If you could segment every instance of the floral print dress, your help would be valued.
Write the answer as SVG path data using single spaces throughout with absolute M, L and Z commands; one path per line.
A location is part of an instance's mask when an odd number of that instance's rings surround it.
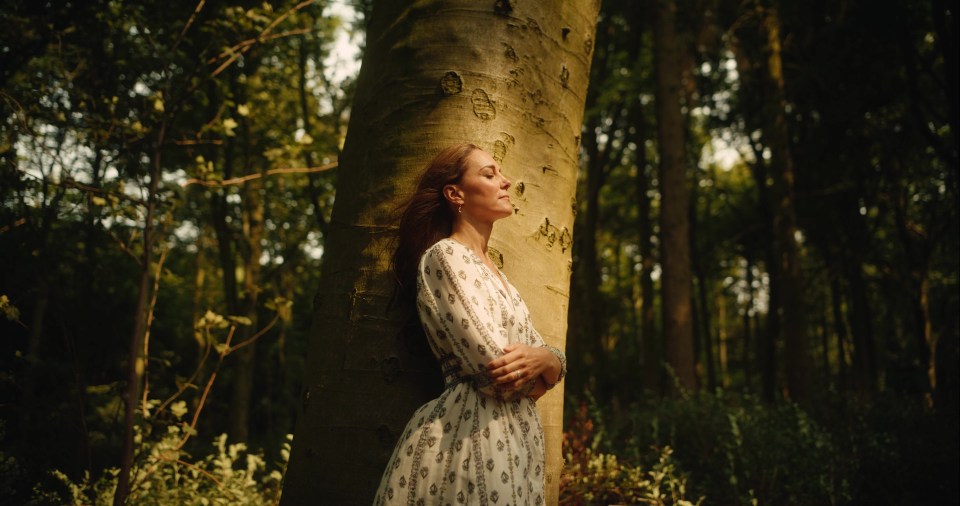
M 492 384 L 485 373 L 488 362 L 503 354 L 502 348 L 511 342 L 544 347 L 544 341 L 532 326 L 529 311 L 514 287 L 504 278 L 506 285 L 468 248 L 452 239 L 443 239 L 430 248 L 420 259 L 417 306 L 431 349 L 441 363 L 446 388 L 440 396 L 419 408 L 413 415 L 389 460 L 373 505 L 540 505 L 544 503 L 544 439 L 541 423 L 533 399 L 516 394 L 506 396 Z

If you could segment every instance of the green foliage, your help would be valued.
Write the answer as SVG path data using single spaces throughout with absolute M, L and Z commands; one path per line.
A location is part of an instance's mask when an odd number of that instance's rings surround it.
M 827 398 L 814 409 L 804 409 L 794 403 L 764 404 L 753 397 L 715 393 L 645 405 L 637 404 L 624 409 L 603 409 L 592 401 L 582 409 L 595 421 L 597 439 L 585 452 L 594 455 L 614 454 L 620 461 L 639 462 L 649 458 L 648 448 L 672 449 L 666 461 L 690 478 L 685 490 L 689 496 L 705 496 L 707 504 L 947 504 L 957 497 L 956 485 L 951 485 L 957 470 L 957 437 L 954 423 L 939 418 L 913 401 L 892 397 L 861 405 L 844 402 L 842 398 Z M 595 465 L 595 476 L 604 476 L 612 488 L 618 476 L 628 476 L 610 472 L 610 458 Z
M 0 448 L 17 464 L 15 505 L 24 502 L 22 482 L 35 482 L 51 468 L 74 478 L 118 466 L 123 431 L 123 393 L 141 271 L 150 272 L 148 345 L 144 384 L 151 399 L 200 394 L 214 367 L 207 359 L 243 345 L 245 353 L 257 354 L 246 372 L 232 355 L 205 399 L 206 409 L 196 439 L 207 440 L 233 429 L 233 406 L 245 405 L 249 412 L 249 445 L 266 449 L 269 461 L 276 458 L 276 441 L 292 430 L 313 294 L 319 274 L 319 258 L 333 198 L 334 170 L 305 172 L 305 168 L 335 165 L 346 127 L 354 80 L 327 66 L 342 20 L 328 10 L 330 2 L 271 1 L 177 2 L 97 0 L 43 4 L 14 0 L 0 10 L 0 46 L 8 56 L 0 69 L 0 258 L 0 334 L 5 337 L 0 358 L 0 419 L 10 433 Z M 149 200 L 157 202 L 152 241 L 144 241 Z M 233 386 L 245 372 L 256 378 L 249 393 L 235 395 Z M 159 170 L 157 193 L 149 191 L 149 171 Z M 141 265 L 145 247 L 155 252 L 149 265 Z M 254 347 L 249 338 L 259 331 L 263 334 Z M 189 451 L 207 454 L 190 442 Z
M 130 504 L 157 505 L 259 505 L 276 504 L 279 497 L 282 472 L 288 458 L 292 436 L 288 436 L 281 452 L 282 461 L 268 466 L 262 455 L 249 452 L 244 444 L 226 444 L 226 434 L 215 437 L 211 444 L 213 451 L 208 455 L 190 463 L 188 454 L 178 447 L 185 435 L 182 424 L 168 425 L 159 438 L 147 442 L 138 429 L 137 442 L 141 449 L 129 499 Z M 87 472 L 80 481 L 75 481 L 60 471 L 51 471 L 49 482 L 35 486 L 27 505 L 65 504 L 98 506 L 112 504 L 119 469 L 109 468 L 97 479 L 92 479 Z
M 586 504 L 641 504 L 691 506 L 704 502 L 703 497 L 694 502 L 688 499 L 686 484 L 688 479 L 678 466 L 670 447 L 654 448 L 632 460 L 623 459 L 615 454 L 602 452 L 596 447 L 600 442 L 598 435 L 593 433 L 594 423 L 589 419 L 585 403 L 571 422 L 563 441 L 565 464 L 560 483 L 560 504 L 567 506 Z
M 0 313 L 3 313 L 7 320 L 12 321 L 19 322 L 20 312 L 18 308 L 11 303 L 7 295 L 0 295 Z

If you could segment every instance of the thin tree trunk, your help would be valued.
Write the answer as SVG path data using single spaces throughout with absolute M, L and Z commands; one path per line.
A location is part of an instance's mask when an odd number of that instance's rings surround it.
M 834 331 L 836 338 L 836 345 L 838 357 L 838 373 L 837 371 L 839 390 L 844 393 L 847 388 L 847 370 L 846 353 L 847 329 L 842 308 L 842 295 L 840 287 L 840 276 L 836 273 L 832 273 L 830 285 L 832 315 L 834 326 Z
M 120 467 L 117 486 L 113 499 L 114 506 L 119 506 L 125 503 L 130 491 L 130 481 L 134 455 L 134 429 L 136 422 L 136 409 L 139 399 L 145 366 L 143 353 L 144 341 L 147 330 L 147 301 L 151 285 L 150 280 L 153 256 L 152 251 L 155 240 L 155 229 L 154 218 L 156 207 L 157 191 L 161 174 L 161 148 L 164 142 L 166 124 L 161 122 L 154 149 L 145 217 L 140 277 L 134 316 L 134 326 L 131 337 L 128 359 L 127 383 L 124 398 L 125 403 L 124 430 Z
M 609 332 L 604 323 L 602 296 L 600 290 L 601 285 L 596 236 L 599 222 L 599 193 L 603 184 L 606 159 L 604 154 L 610 149 L 600 150 L 595 129 L 600 126 L 595 121 L 588 124 L 583 134 L 583 146 L 587 154 L 586 205 L 583 229 L 578 232 L 578 255 L 583 283 L 580 312 L 585 332 L 585 342 L 579 348 L 589 354 L 592 360 L 587 363 L 599 370 L 603 370 L 606 357 L 605 343 Z
M 834 377 L 830 359 L 829 330 L 828 310 L 825 301 L 821 300 L 819 305 L 820 313 L 820 319 L 819 332 L 821 339 L 822 362 L 824 386 L 828 387 L 832 386 Z
M 313 137 L 312 119 L 314 112 L 310 110 L 306 84 L 307 80 L 307 64 L 308 56 L 306 36 L 300 36 L 298 50 L 298 84 L 299 100 L 301 111 L 301 118 L 305 135 Z M 307 176 L 307 187 L 310 199 L 314 209 L 314 216 L 321 232 L 325 237 L 328 225 L 325 218 L 324 207 L 320 199 L 321 190 L 318 186 L 317 175 L 310 172 Z M 304 159 L 307 167 L 314 167 L 314 162 L 312 149 L 305 149 L 304 154 Z
M 753 283 L 754 283 L 753 269 L 754 267 L 751 255 L 745 255 L 745 280 L 747 287 L 747 298 L 746 307 L 742 316 L 743 335 L 742 352 L 742 366 L 744 370 L 745 385 L 747 390 L 751 390 L 753 383 L 754 363 L 751 352 L 753 344 L 753 331 L 751 323 L 755 304 Z
M 859 395 L 868 398 L 874 394 L 878 387 L 878 373 L 876 353 L 872 324 L 872 315 L 869 309 L 869 305 L 866 284 L 863 278 L 862 266 L 857 259 L 850 259 L 844 263 L 845 275 L 850 292 L 847 309 L 851 326 L 851 332 L 853 340 L 852 374 L 853 385 Z
M 656 307 L 654 301 L 655 293 L 652 275 L 655 265 L 652 238 L 654 233 L 651 215 L 651 204 L 649 195 L 651 171 L 648 167 L 645 144 L 646 138 L 646 123 L 642 114 L 638 114 L 638 120 L 635 124 L 637 133 L 637 169 L 636 188 L 638 207 L 638 231 L 641 260 L 640 285 L 641 295 L 641 328 L 643 385 L 652 392 L 662 393 L 661 379 L 662 371 L 663 343 L 661 334 L 656 332 Z
M 263 250 L 261 244 L 264 232 L 264 206 L 262 194 L 263 178 L 255 178 L 244 183 L 241 193 L 242 224 L 243 294 L 238 314 L 249 319 L 251 324 L 240 328 L 237 338 L 237 344 L 245 342 L 257 331 L 258 318 L 257 305 L 260 286 L 261 257 Z M 237 350 L 234 365 L 234 376 L 232 396 L 229 412 L 228 432 L 232 442 L 247 442 L 249 434 L 250 414 L 252 398 L 256 351 L 256 342 Z M 242 119 L 240 128 L 244 149 L 243 155 L 244 173 L 248 174 L 255 171 L 255 162 L 249 148 L 252 144 L 246 119 Z
M 721 384 L 724 388 L 729 388 L 731 383 L 730 380 L 728 364 L 728 335 L 726 319 L 726 297 L 721 291 L 716 294 L 717 318 L 718 354 L 720 368 Z
M 779 12 L 769 4 L 763 11 L 765 15 L 763 26 L 766 36 L 767 70 L 771 87 L 771 101 L 767 107 L 765 137 L 772 153 L 771 164 L 776 207 L 774 223 L 778 249 L 777 267 L 780 271 L 782 302 L 780 308 L 783 320 L 782 328 L 786 355 L 785 366 L 787 389 L 792 399 L 802 401 L 807 397 L 809 387 L 810 361 L 805 300 L 803 296 L 803 275 L 801 271 L 800 250 L 797 240 L 796 214 L 794 208 L 794 166 L 786 115 L 786 100 L 784 96 L 784 78 L 782 70 L 781 41 Z
M 337 198 L 327 240 L 295 438 L 282 498 L 284 504 L 309 504 L 320 499 L 331 504 L 369 504 L 397 438 L 414 410 L 440 388 L 432 357 L 416 356 L 413 347 L 423 348 L 425 343 L 408 344 L 398 337 L 399 317 L 386 309 L 394 286 L 387 265 L 392 208 L 413 186 L 432 154 L 455 142 L 474 141 L 498 159 L 513 184 L 514 217 L 497 224 L 489 253 L 525 296 L 539 333 L 551 344 L 562 347 L 565 334 L 570 268 L 572 205 L 575 193 L 578 147 L 598 5 L 591 0 L 545 5 L 538 2 L 499 2 L 488 4 L 462 1 L 376 2 L 338 177 Z M 547 504 L 555 504 L 558 497 L 563 387 L 556 388 L 538 402 L 545 432 Z
M 701 356 L 705 365 L 708 391 L 713 392 L 717 386 L 717 377 L 714 356 L 715 345 L 712 331 L 711 316 L 709 301 L 709 281 L 703 265 L 702 254 L 698 246 L 696 239 L 698 224 L 696 206 L 696 202 L 699 198 L 698 185 L 696 181 L 691 183 L 692 193 L 690 212 L 690 227 L 691 261 L 696 282 L 697 292 L 697 306 L 699 310 L 695 312 L 699 336 L 694 342 L 698 344 L 696 356 L 699 362 Z M 706 198 L 705 216 L 711 216 L 711 199 Z
M 661 199 L 660 222 L 662 281 L 662 308 L 667 361 L 673 372 L 676 387 L 690 391 L 697 391 L 697 380 L 695 366 L 693 320 L 691 293 L 692 289 L 689 234 L 689 191 L 685 153 L 684 127 L 681 109 L 681 75 L 679 51 L 675 25 L 676 5 L 673 0 L 656 0 L 656 7 L 654 36 L 656 79 L 656 104 L 660 158 L 660 181 Z

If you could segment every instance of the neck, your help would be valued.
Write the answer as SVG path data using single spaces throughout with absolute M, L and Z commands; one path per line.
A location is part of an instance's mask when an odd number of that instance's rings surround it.
M 493 223 L 480 223 L 472 222 L 465 218 L 462 218 L 455 221 L 450 238 L 457 241 L 478 253 L 482 258 L 486 258 L 489 239 L 492 232 Z

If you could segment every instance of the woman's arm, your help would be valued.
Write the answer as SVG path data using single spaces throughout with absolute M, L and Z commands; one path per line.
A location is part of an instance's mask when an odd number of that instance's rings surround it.
M 449 359 L 459 367 L 461 375 L 468 377 L 481 393 L 491 396 L 511 397 L 515 392 L 506 392 L 503 386 L 494 383 L 487 373 L 486 364 L 504 354 L 492 335 L 499 328 L 492 314 L 484 310 L 482 301 L 488 296 L 476 278 L 476 267 L 469 256 L 448 244 L 438 243 L 428 250 L 421 262 L 418 284 L 418 303 L 420 307 L 420 316 L 426 331 L 446 351 L 451 352 Z
M 546 346 L 531 346 L 523 344 L 511 344 L 503 348 L 505 354 L 491 361 L 487 365 L 488 373 L 495 384 L 501 385 L 508 390 L 519 390 L 528 385 L 530 381 L 538 380 L 542 381 L 545 389 L 549 389 L 563 379 L 565 372 L 565 358 L 559 350 Z

